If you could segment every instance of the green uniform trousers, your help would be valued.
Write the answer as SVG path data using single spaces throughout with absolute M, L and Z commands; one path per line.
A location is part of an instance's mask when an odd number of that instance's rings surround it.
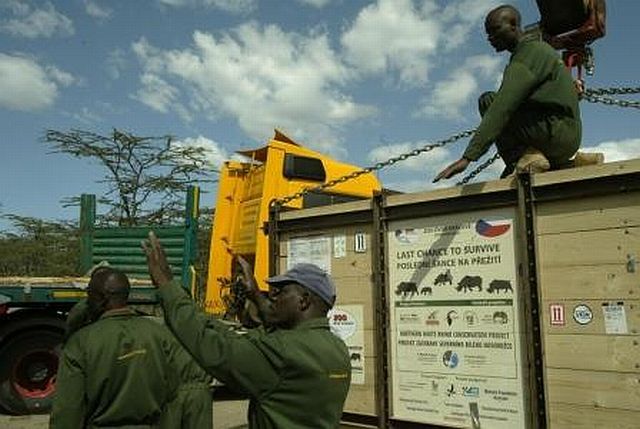
M 513 172 L 516 163 L 523 154 L 527 147 L 532 147 L 542 152 L 547 158 L 554 169 L 567 166 L 570 158 L 574 155 L 581 143 L 575 139 L 576 128 L 580 129 L 581 123 L 571 118 L 559 116 L 547 111 L 543 111 L 537 106 L 524 102 L 514 114 L 496 140 L 496 147 L 506 166 L 501 177 L 505 177 Z M 484 92 L 478 100 L 479 113 L 483 116 L 496 97 L 496 92 Z

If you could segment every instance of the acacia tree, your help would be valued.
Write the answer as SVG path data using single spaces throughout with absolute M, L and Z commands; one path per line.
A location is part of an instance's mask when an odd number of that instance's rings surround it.
M 107 190 L 99 201 L 109 207 L 108 213 L 103 217 L 106 222 L 115 222 L 121 226 L 129 226 L 141 224 L 162 224 L 181 217 L 184 203 L 184 193 L 189 185 L 213 182 L 212 175 L 218 171 L 208 166 L 205 148 L 186 145 L 175 142 L 172 136 L 150 137 L 143 137 L 115 129 L 109 136 L 83 130 L 73 129 L 69 131 L 46 130 L 43 141 L 53 148 L 52 153 L 65 153 L 78 158 L 85 158 L 96 161 L 106 169 L 104 176 L 99 182 L 106 184 Z M 77 197 L 65 200 L 67 204 L 77 204 Z
M 22 216 L 11 214 L 1 216 L 11 223 L 16 232 L 0 232 L 0 277 L 7 276 L 49 276 L 76 275 L 79 247 L 77 226 L 74 222 L 62 221 L 48 221 L 31 217 Z

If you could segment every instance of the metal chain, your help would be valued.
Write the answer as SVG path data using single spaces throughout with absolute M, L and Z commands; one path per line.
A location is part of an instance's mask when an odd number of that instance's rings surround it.
M 589 95 L 586 90 L 582 97 L 583 100 L 593 103 L 599 103 L 607 105 L 614 106 L 634 108 L 640 109 L 640 101 L 631 101 L 623 100 L 597 95 Z
M 580 98 L 592 103 L 601 103 L 607 105 L 612 105 L 621 107 L 640 108 L 640 102 L 623 100 L 607 97 L 607 95 L 619 95 L 640 94 L 640 87 L 611 87 L 607 88 L 586 88 Z
M 589 88 L 585 89 L 585 94 L 590 95 L 621 95 L 636 94 L 640 93 L 640 87 L 610 87 L 608 88 Z
M 473 179 L 492 164 L 498 159 L 500 158 L 500 155 L 496 152 L 494 155 L 481 164 L 475 169 L 470 173 L 458 182 L 457 181 L 456 185 L 466 185 L 469 181 Z
M 356 178 L 362 175 L 377 171 L 407 159 L 446 145 L 466 137 L 470 137 L 475 133 L 476 129 L 471 129 L 456 134 L 449 137 L 424 146 L 403 154 L 391 158 L 385 161 L 379 162 L 369 167 L 351 173 L 315 187 L 306 188 L 296 193 L 278 200 L 274 200 L 271 204 L 279 205 L 283 205 L 300 198 L 310 193 L 322 191 L 323 190 Z
M 300 198 L 312 192 L 317 192 L 354 179 L 362 175 L 380 170 L 396 163 L 446 145 L 466 137 L 470 137 L 477 129 L 470 129 L 433 143 L 378 163 L 372 166 L 351 173 L 315 187 L 307 188 L 284 198 L 272 201 L 272 204 L 279 205 L 283 205 Z M 596 103 L 602 103 L 608 105 L 616 105 L 622 107 L 640 108 L 640 102 L 621 100 L 603 96 L 604 95 L 621 95 L 636 94 L 640 93 L 640 87 L 612 87 L 608 88 L 586 88 L 581 98 L 589 102 Z M 464 185 L 474 178 L 496 161 L 500 155 L 496 153 L 456 184 L 459 185 Z

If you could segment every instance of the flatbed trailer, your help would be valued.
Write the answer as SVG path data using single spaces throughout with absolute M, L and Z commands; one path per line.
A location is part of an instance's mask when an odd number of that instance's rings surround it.
M 71 307 L 85 296 L 89 278 L 85 276 L 73 277 L 0 277 L 0 407 L 3 411 L 15 414 L 46 413 L 50 409 L 61 346 L 64 337 L 66 316 Z M 171 226 L 101 227 L 96 225 L 96 203 L 94 195 L 83 195 L 81 199 L 80 228 L 80 273 L 87 274 L 94 266 L 104 263 L 122 270 L 130 279 L 132 287 L 129 299 L 130 304 L 141 306 L 151 311 L 158 302 L 157 292 L 151 284 L 147 271 L 146 260 L 140 244 L 152 228 L 165 247 L 173 275 L 181 278 L 184 287 L 194 291 L 196 279 L 194 265 L 197 254 L 196 238 L 199 204 L 199 189 L 194 187 L 188 190 L 184 224 Z
M 12 303 L 8 308 L 18 307 L 22 308 L 37 307 L 47 304 L 54 307 L 65 308 L 86 297 L 86 290 L 89 281 L 89 277 L 6 277 L 0 279 L 0 304 Z M 132 288 L 129 300 L 130 304 L 157 304 L 157 293 L 150 281 L 141 279 L 131 279 Z

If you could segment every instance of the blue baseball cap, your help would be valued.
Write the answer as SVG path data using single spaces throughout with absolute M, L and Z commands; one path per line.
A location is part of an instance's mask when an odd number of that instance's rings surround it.
M 309 263 L 299 263 L 294 266 L 283 274 L 271 277 L 265 280 L 268 283 L 274 285 L 293 282 L 300 285 L 319 296 L 319 297 L 332 308 L 336 299 L 336 289 L 329 275 L 317 265 Z

